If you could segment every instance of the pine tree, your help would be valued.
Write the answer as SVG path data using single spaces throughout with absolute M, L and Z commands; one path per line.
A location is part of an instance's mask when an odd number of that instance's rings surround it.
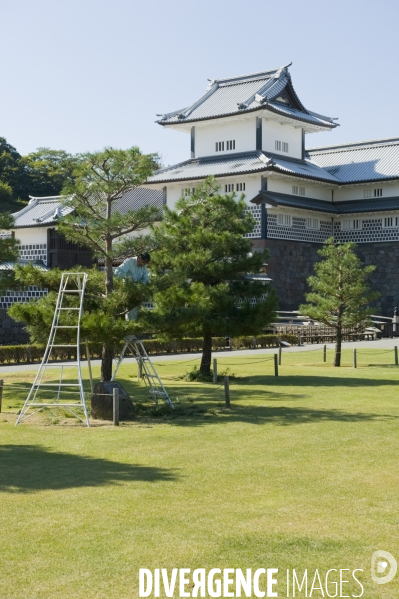
M 371 303 L 378 299 L 379 293 L 371 291 L 367 280 L 369 276 L 375 269 L 374 265 L 364 266 L 355 252 L 356 244 L 352 242 L 337 245 L 331 237 L 318 253 L 324 259 L 315 265 L 315 275 L 308 278 L 308 283 L 312 291 L 306 294 L 307 303 L 299 307 L 300 313 L 331 327 L 336 329 L 336 340 L 334 366 L 339 367 L 341 363 L 342 330 L 347 327 L 357 331 L 362 331 L 369 322 L 369 317 L 372 313 Z
M 211 177 L 196 189 L 191 197 L 181 198 L 173 211 L 166 207 L 163 221 L 154 231 L 155 245 L 160 249 L 154 252 L 152 259 L 153 268 L 156 272 L 154 300 L 155 310 L 147 315 L 147 321 L 152 329 L 170 339 L 185 336 L 201 336 L 203 340 L 203 350 L 200 371 L 201 375 L 210 376 L 212 336 L 229 336 L 258 333 L 274 319 L 277 302 L 275 292 L 269 285 L 253 279 L 248 275 L 260 272 L 267 254 L 259 252 L 252 253 L 252 243 L 245 235 L 253 229 L 254 220 L 248 213 L 243 197 L 236 199 L 234 195 L 219 195 L 219 188 Z

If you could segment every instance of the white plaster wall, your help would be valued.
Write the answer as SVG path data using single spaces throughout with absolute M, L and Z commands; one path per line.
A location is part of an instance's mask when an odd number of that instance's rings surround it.
M 249 175 L 247 174 L 242 176 L 218 177 L 216 179 L 217 184 L 221 186 L 220 193 L 225 194 L 225 184 L 234 184 L 236 189 L 236 183 L 245 183 L 245 192 L 236 191 L 237 197 L 241 197 L 242 192 L 245 196 L 246 202 L 249 203 L 259 192 L 261 188 L 261 175 L 259 174 Z M 172 184 L 167 186 L 167 205 L 170 209 L 174 209 L 177 201 L 182 197 L 182 191 L 186 188 L 195 188 L 200 184 L 202 180 L 194 180 L 192 181 L 185 181 L 178 184 Z
M 262 148 L 266 153 L 267 151 L 287 157 L 302 158 L 302 128 L 296 128 L 291 125 L 285 124 L 270 120 L 262 119 Z M 289 149 L 288 153 L 275 151 L 275 141 L 277 140 L 289 143 Z
M 47 244 L 47 227 L 42 227 L 40 228 L 21 228 L 15 229 L 15 236 L 19 241 L 21 245 L 40 244 Z
M 315 184 L 312 184 L 305 180 L 293 179 L 289 180 L 271 176 L 268 176 L 268 190 L 292 195 L 292 189 L 293 185 L 305 187 L 305 195 L 308 197 L 325 201 L 331 201 L 331 189 L 327 187 Z
M 366 199 L 379 199 L 381 198 L 374 198 L 374 189 L 381 188 L 382 190 L 382 194 L 381 199 L 389 197 L 394 197 L 399 195 L 399 183 L 388 184 L 380 182 L 382 183 L 375 183 L 367 185 L 355 186 L 352 187 L 348 186 L 342 187 L 334 191 L 334 201 L 364 200 L 363 193 L 365 189 L 371 190 L 371 198 Z
M 256 118 L 252 117 L 251 119 L 233 120 L 227 123 L 210 123 L 202 126 L 196 125 L 195 130 L 195 157 L 219 155 L 226 155 L 240 152 L 255 151 L 256 147 Z M 225 144 L 225 148 L 224 152 L 216 152 L 216 142 L 222 142 L 223 140 Z M 235 149 L 226 151 L 227 140 L 235 140 Z

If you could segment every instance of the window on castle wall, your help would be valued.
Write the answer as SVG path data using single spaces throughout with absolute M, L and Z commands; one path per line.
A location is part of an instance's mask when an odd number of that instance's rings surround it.
M 391 216 L 392 217 L 384 217 L 383 222 L 383 227 L 386 228 L 394 228 L 399 226 L 399 217 L 395 217 Z
M 225 193 L 228 193 L 236 191 L 245 191 L 245 182 L 241 182 L 237 183 L 225 184 Z
M 292 216 L 288 214 L 278 214 L 277 217 L 277 224 L 283 226 L 292 226 Z
M 183 188 L 181 194 L 184 197 L 190 197 L 195 192 L 195 188 L 194 187 L 192 188 Z
M 288 153 L 289 149 L 289 146 L 287 142 L 283 142 L 278 140 L 275 140 L 275 149 L 276 151 Z
M 344 230 L 357 230 L 362 229 L 362 221 L 359 219 L 346 219 L 342 221 L 341 222 L 341 229 Z
M 224 141 L 222 142 L 216 142 L 216 152 L 224 151 Z
M 372 196 L 372 190 L 370 189 L 366 189 L 364 190 L 363 191 L 363 198 L 371 198 Z
M 295 186 L 292 186 L 292 194 L 296 195 L 305 196 L 306 192 L 305 187 L 297 186 L 293 185 Z
M 378 189 L 374 189 L 374 197 L 382 197 L 382 188 L 376 188 Z
M 230 140 L 226 141 L 226 150 L 234 150 L 235 148 L 235 140 Z
M 320 228 L 320 220 L 317 218 L 306 218 L 305 221 L 305 228 L 308 229 L 319 230 Z

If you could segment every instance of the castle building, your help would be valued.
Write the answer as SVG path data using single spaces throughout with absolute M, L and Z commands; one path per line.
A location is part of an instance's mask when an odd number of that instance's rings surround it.
M 336 120 L 306 109 L 294 91 L 288 65 L 277 69 L 238 77 L 210 81 L 206 93 L 189 107 L 159 116 L 158 124 L 188 133 L 191 156 L 187 161 L 158 170 L 145 185 L 163 194 L 164 202 L 172 208 L 180 196 L 189 195 L 206 176 L 215 175 L 222 192 L 243 194 L 256 223 L 250 235 L 255 249 L 268 248 L 270 255 L 268 272 L 278 293 L 282 310 L 295 310 L 304 299 L 307 278 L 313 271 L 313 265 L 318 259 L 317 251 L 325 240 L 333 236 L 338 242 L 355 241 L 358 245 L 358 253 L 365 263 L 378 266 L 370 283 L 382 293 L 376 311 L 390 316 L 399 299 L 399 279 L 396 275 L 399 265 L 399 138 L 307 149 L 308 134 L 334 129 L 337 125 Z

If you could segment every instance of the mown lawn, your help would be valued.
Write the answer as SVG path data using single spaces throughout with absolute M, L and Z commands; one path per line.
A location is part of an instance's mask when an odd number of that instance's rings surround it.
M 279 568 L 278 597 L 285 597 L 285 569 L 323 573 L 332 568 L 364 569 L 358 576 L 365 588 L 363 597 L 393 599 L 399 592 L 398 576 L 388 585 L 377 585 L 370 580 L 371 553 L 381 548 L 399 558 L 399 488 L 398 479 L 399 421 L 399 368 L 393 365 L 393 352 L 359 350 L 357 370 L 352 368 L 352 351 L 344 353 L 344 366 L 338 370 L 322 362 L 322 349 L 316 352 L 284 354 L 279 378 L 274 377 L 272 359 L 255 351 L 250 357 L 219 359 L 219 372 L 229 367 L 232 408 L 225 410 L 223 388 L 209 383 L 186 382 L 179 377 L 196 362 L 168 362 L 158 367 L 177 409 L 173 415 L 166 408 L 153 409 L 150 403 L 141 403 L 138 420 L 116 427 L 96 421 L 89 430 L 73 419 L 55 415 L 40 415 L 15 428 L 15 420 L 35 373 L 1 375 L 5 380 L 3 412 L 0 416 L 0 599 L 129 599 L 138 597 L 138 568 L 243 568 Z M 123 364 L 119 378 L 135 398 L 144 399 L 147 391 L 135 378 L 136 368 Z M 360 586 L 353 583 L 343 586 L 348 596 L 360 595 Z M 323 597 L 316 589 L 311 597 Z

